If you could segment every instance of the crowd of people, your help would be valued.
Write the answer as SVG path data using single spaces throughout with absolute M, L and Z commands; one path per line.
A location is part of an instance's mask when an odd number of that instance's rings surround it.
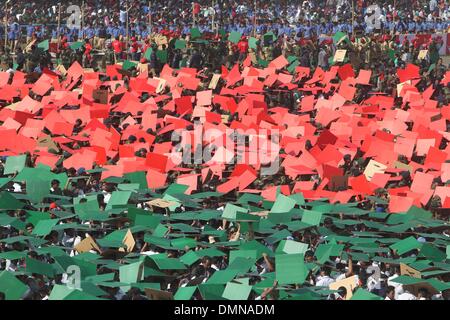
M 0 81 L 0 169 L 0 298 L 40 300 L 95 298 L 118 300 L 166 299 L 206 300 L 219 298 L 251 300 L 322 299 L 449 300 L 449 230 L 450 86 L 449 68 L 439 55 L 444 39 L 419 34 L 446 32 L 449 25 L 448 1 L 379 1 L 381 27 L 371 29 L 365 17 L 372 2 L 360 1 L 257 1 L 256 14 L 253 1 L 214 1 L 195 1 L 85 1 L 83 30 L 56 29 L 59 2 L 46 0 L 38 3 L 17 1 L 6 6 L 9 19 L 7 51 L 0 51 L 2 74 Z M 252 128 L 280 130 L 280 169 L 273 175 L 259 176 L 262 164 L 206 163 L 174 163 L 171 157 L 178 152 L 172 139 L 174 130 L 194 133 L 198 121 L 206 128 Z M 67 267 L 74 265 L 81 269 L 80 287 L 74 287 Z M 385 168 L 368 177 L 374 161 Z M 416 38 L 400 40 L 397 33 L 416 33 Z M 219 141 L 200 141 L 214 147 Z M 217 27 L 211 30 L 213 11 Z M 352 6 L 356 12 L 352 30 Z M 56 47 L 40 45 L 47 40 Z M 128 8 L 130 31 L 126 31 Z M 27 26 L 25 36 L 19 26 Z
M 311 1 L 256 1 L 256 7 L 254 1 L 157 1 L 68 1 L 63 3 L 47 0 L 37 2 L 5 4 L 0 16 L 3 21 L 8 21 L 7 30 L 4 22 L 0 27 L 0 40 L 6 36 L 10 42 L 25 41 L 35 35 L 41 39 L 51 38 L 55 39 L 60 35 L 66 36 L 69 42 L 81 39 L 132 37 L 144 40 L 152 32 L 169 32 L 180 36 L 188 33 L 193 26 L 198 26 L 201 32 L 215 33 L 222 28 L 225 32 L 238 31 L 244 35 L 261 34 L 272 31 L 279 36 L 285 35 L 295 38 L 313 38 L 322 35 L 332 35 L 339 31 L 351 33 L 357 30 L 368 35 L 376 31 L 388 34 L 405 33 L 445 33 L 449 29 L 450 7 L 446 0 L 406 1 L 357 1 L 333 0 Z M 73 5 L 79 6 L 80 10 L 71 9 Z M 82 17 L 76 21 L 74 13 Z M 379 9 L 374 9 L 372 5 L 377 5 Z
M 0 25 L 0 41 L 8 41 L 0 50 L 3 64 L 11 67 L 16 62 L 28 72 L 42 69 L 40 63 L 47 64 L 52 60 L 48 57 L 40 57 L 41 53 L 36 50 L 37 44 L 43 41 L 50 41 L 51 52 L 56 53 L 64 59 L 66 65 L 75 60 L 84 61 L 83 65 L 92 65 L 98 53 L 104 55 L 104 64 L 118 61 L 116 57 L 138 61 L 144 58 L 147 49 L 154 45 L 154 35 L 158 34 L 173 39 L 190 39 L 193 28 L 198 30 L 204 38 L 214 40 L 205 47 L 212 46 L 211 55 L 219 53 L 214 60 L 214 67 L 225 63 L 223 57 L 236 55 L 242 58 L 248 52 L 248 39 L 252 37 L 261 38 L 269 33 L 275 35 L 271 41 L 262 43 L 266 47 L 281 46 L 284 53 L 288 47 L 294 48 L 302 57 L 302 65 L 316 64 L 320 50 L 324 47 L 321 57 L 333 55 L 333 49 L 327 41 L 339 31 L 351 35 L 352 39 L 363 37 L 363 47 L 371 49 L 376 45 L 389 46 L 393 49 L 397 48 L 411 60 L 409 44 L 417 49 L 430 43 L 400 43 L 399 35 L 406 34 L 440 35 L 440 47 L 446 46 L 443 40 L 449 27 L 449 4 L 445 1 L 385 1 L 376 3 L 380 10 L 372 8 L 374 4 L 368 1 L 328 1 L 304 1 L 300 4 L 294 1 L 266 1 L 257 3 L 256 10 L 252 1 L 214 2 L 168 1 L 84 1 L 84 7 L 77 1 L 60 3 L 56 1 L 4 4 L 2 20 L 9 23 Z M 175 66 L 186 65 L 191 60 L 193 52 L 178 52 L 170 55 L 170 63 Z M 242 41 L 231 47 L 220 43 L 221 35 L 236 32 L 243 36 Z M 84 45 L 77 50 L 70 50 L 70 44 L 80 42 Z M 152 56 L 151 62 L 148 56 L 146 62 L 156 66 L 156 57 Z M 301 47 L 306 44 L 308 48 L 302 52 Z M 74 5 L 81 7 L 77 10 L 73 9 Z M 372 39 L 371 44 L 367 44 L 367 39 Z M 30 64 L 25 62 L 28 55 Z M 207 50 L 201 47 L 202 54 Z M 328 61 L 321 61 L 324 66 Z

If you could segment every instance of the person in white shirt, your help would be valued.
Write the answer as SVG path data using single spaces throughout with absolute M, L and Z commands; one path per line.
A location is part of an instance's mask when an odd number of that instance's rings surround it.
M 429 5 L 430 11 L 434 11 L 436 9 L 437 5 L 437 1 L 435 0 L 430 0 Z
M 332 294 L 328 297 L 328 300 L 346 300 L 347 294 L 347 289 L 344 287 L 340 287 L 337 291 L 336 293 Z
M 410 293 L 411 292 L 406 291 L 405 292 L 399 295 L 397 299 L 398 300 L 417 300 L 417 297 Z
M 375 291 L 376 292 L 377 292 L 381 289 L 380 274 L 381 276 L 380 269 L 377 263 L 373 262 L 372 264 L 373 265 L 368 268 L 366 272 L 371 275 L 368 277 L 367 282 L 367 289 L 371 292 Z
M 75 231 L 72 229 L 67 229 L 64 233 L 63 237 L 61 241 L 64 247 L 69 248 L 73 248 L 79 244 L 82 240 L 80 236 L 77 236 Z M 77 254 L 76 250 L 70 250 L 70 254 L 68 254 L 72 257 L 76 255 L 78 255 Z
M 19 193 L 22 192 L 22 188 L 20 184 L 16 183 L 13 184 L 14 192 L 18 193 L 17 192 Z
M 335 277 L 336 282 L 346 279 L 346 274 L 344 273 L 339 274 L 337 277 Z
M 329 287 L 330 284 L 335 282 L 336 280 L 334 279 L 330 276 L 331 270 L 328 266 L 323 266 L 325 267 L 322 267 L 320 274 L 316 279 L 316 286 L 325 287 Z
M 159 252 L 154 251 L 150 250 L 149 251 L 145 251 L 140 253 L 141 255 L 150 256 L 159 254 Z
M 109 201 L 111 197 L 111 193 L 104 191 L 103 190 L 104 199 L 104 203 L 107 204 L 108 204 Z
M 339 258 L 336 259 L 336 267 L 340 272 L 335 278 L 336 282 L 343 280 L 350 277 L 354 275 L 353 272 L 353 262 L 351 257 L 349 255 L 349 259 L 348 262 L 344 261 Z M 345 264 L 347 264 L 347 267 L 345 267 Z
M 425 288 L 420 288 L 418 291 L 418 295 L 417 300 L 431 300 L 431 295 L 429 291 Z
M 119 16 L 119 20 L 121 23 L 125 23 L 127 21 L 128 11 L 127 12 L 126 8 L 121 8 Z
M 387 290 L 386 291 L 386 295 L 385 300 L 396 300 L 395 297 L 395 287 L 391 286 L 388 286 Z
M 8 271 L 13 272 L 17 271 L 18 267 L 16 263 L 14 262 L 12 261 L 14 260 L 8 260 L 7 258 L 6 263 L 5 270 Z M 15 261 L 17 261 L 16 259 Z
M 388 278 L 387 285 L 395 288 L 395 299 L 398 300 L 399 295 L 403 293 L 403 288 L 401 284 L 394 282 L 395 278 L 399 277 L 399 273 L 398 269 L 396 269 L 394 274 L 390 277 Z

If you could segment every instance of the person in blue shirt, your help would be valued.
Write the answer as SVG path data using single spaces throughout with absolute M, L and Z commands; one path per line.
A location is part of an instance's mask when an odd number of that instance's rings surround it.
M 17 22 L 15 22 L 14 27 L 15 36 L 18 41 L 20 41 L 20 39 L 22 36 L 22 29 L 20 25 L 17 20 Z
M 249 25 L 248 24 L 245 28 L 243 35 L 249 36 L 253 36 L 254 30 L 255 29 L 253 24 Z
M 71 42 L 71 39 L 72 35 L 71 37 L 72 30 L 66 26 L 64 29 L 64 32 L 62 34 L 66 39 L 69 42 Z
M 408 24 L 408 31 L 412 33 L 415 31 L 416 27 L 416 23 L 413 21 L 409 21 Z
M 209 30 L 209 29 L 207 25 L 201 25 L 200 24 L 199 29 L 202 33 L 208 32 Z
M 278 33 L 279 36 L 283 36 L 285 33 L 285 29 L 284 25 L 280 24 L 277 29 Z
M 9 25 L 8 32 L 8 41 L 15 41 L 15 34 L 13 29 L 13 25 L 11 25 L 13 24 Z
M 431 32 L 440 30 L 437 27 L 437 23 L 432 21 L 427 21 L 429 22 L 424 22 L 424 26 L 425 24 L 426 26 L 427 31 Z
M 51 35 L 50 28 L 50 27 L 46 25 L 42 25 L 41 28 L 41 30 L 42 38 L 45 39 L 49 36 Z
M 113 29 L 114 29 L 112 25 L 111 24 L 107 26 L 106 31 L 108 35 L 113 36 Z
M 150 26 L 146 27 L 148 26 L 144 26 L 142 30 L 141 31 L 141 38 L 143 39 L 147 39 L 150 33 Z
M 325 23 L 322 23 L 319 27 L 319 34 L 327 34 L 328 32 L 327 27 Z
M 77 35 L 80 40 L 84 38 L 85 32 L 85 28 L 80 28 L 78 31 L 78 35 Z
M 237 29 L 239 33 L 244 34 L 245 32 L 246 26 L 242 24 L 240 24 Z
M 339 30 L 339 25 L 336 23 L 334 23 L 332 29 L 332 33 L 334 34 L 338 32 Z
M 60 37 L 63 37 L 67 35 L 70 30 L 65 26 L 61 26 L 60 29 Z
M 364 27 L 365 32 L 366 34 L 370 34 L 374 32 L 374 26 L 372 24 L 368 23 L 365 22 L 363 27 Z
M 111 34 L 115 39 L 118 39 L 120 34 L 120 30 L 118 26 L 117 28 L 117 25 L 114 25 L 112 29 Z
M 34 35 L 39 38 L 42 37 L 42 25 L 37 25 L 35 26 Z
M 27 25 L 26 28 L 26 36 L 27 44 L 31 41 L 33 34 L 35 30 L 35 26 L 31 24 L 32 25 Z
M 99 47 L 99 37 L 100 29 L 99 25 L 98 25 L 94 23 L 93 27 L 94 33 L 94 39 L 92 43 L 93 43 L 93 48 L 98 49 Z
M 353 32 L 352 31 L 352 25 L 349 23 L 343 23 L 343 28 L 344 32 L 349 33 Z
M 308 25 L 304 26 L 303 29 L 303 34 L 305 38 L 311 38 L 312 34 L 312 32 L 310 23 L 309 21 Z
M 60 28 L 60 36 L 63 36 L 67 34 L 68 33 L 68 29 L 65 25 L 61 25 Z
M 327 29 L 327 33 L 332 33 L 334 25 L 332 21 L 328 21 L 326 24 Z
M 275 30 L 279 31 L 277 30 L 280 28 L 280 24 L 277 22 L 274 23 L 273 22 L 270 29 L 274 31 L 275 34 Z
M 421 22 L 414 22 L 414 30 L 412 32 L 408 30 L 408 32 L 413 33 L 420 33 L 423 29 L 425 32 L 426 28 L 426 25 Z M 409 26 L 408 24 L 408 28 L 409 30 Z
M 286 35 L 291 35 L 293 31 L 293 29 L 290 25 L 286 25 L 285 27 L 285 31 Z
M 17 45 L 19 39 L 20 33 L 20 27 L 17 21 L 18 20 L 14 20 L 9 29 L 8 35 L 8 39 L 10 42 L 10 49 L 11 47 L 14 52 Z
M 143 26 L 138 23 L 134 26 L 134 31 L 137 36 L 141 37 L 143 29 Z
M 246 35 L 253 35 L 256 30 L 255 26 L 253 25 L 255 24 L 250 24 L 252 25 L 247 26 L 246 31 Z
M 385 30 L 386 30 L 390 33 L 392 33 L 394 30 L 395 26 L 393 22 L 389 20 L 388 19 L 384 25 Z
M 58 28 L 56 27 L 54 28 L 52 28 L 51 32 L 52 36 L 52 40 L 57 40 L 58 36 Z
M 318 35 L 322 34 L 321 33 L 321 28 L 319 24 L 314 24 L 312 30 L 313 34 Z
M 147 15 L 148 15 L 148 14 L 150 11 L 150 7 L 147 5 L 146 5 L 142 8 L 142 12 Z
M 190 29 L 191 29 L 189 25 L 185 25 L 182 30 L 183 35 L 184 34 L 188 34 L 190 33 Z
M 66 34 L 68 42 L 72 42 L 76 40 L 75 39 L 78 33 L 78 29 L 76 28 L 72 28 L 71 30 L 70 28 Z
M 303 28 L 302 25 L 298 24 L 297 24 L 294 30 L 296 35 L 296 38 L 298 38 L 298 36 L 301 32 L 302 33 Z
M 264 34 L 265 32 L 265 25 L 260 25 L 262 24 L 256 26 L 256 30 L 258 34 Z
M 97 29 L 98 29 L 97 33 L 98 39 L 97 45 L 97 49 L 102 50 L 106 49 L 105 48 L 106 39 L 108 38 L 107 28 L 103 25 L 100 25 Z
M 119 25 L 119 35 L 123 36 L 124 37 L 126 36 L 127 32 L 126 27 L 125 25 L 121 25 L 120 27 Z
M 89 39 L 89 40 L 93 39 L 95 35 L 95 30 L 90 26 L 92 25 L 87 25 L 84 31 L 85 34 L 85 38 Z
M 401 33 L 405 31 L 406 29 L 405 25 L 400 21 L 396 21 L 395 24 L 395 32 L 399 32 Z
M 35 67 L 33 71 L 35 73 L 40 73 L 38 74 L 42 73 L 42 69 L 41 69 L 40 65 L 39 65 Z

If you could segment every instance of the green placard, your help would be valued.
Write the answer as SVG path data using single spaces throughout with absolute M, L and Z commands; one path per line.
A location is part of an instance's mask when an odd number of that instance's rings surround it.
M 185 49 L 186 47 L 186 41 L 184 40 L 177 39 L 175 42 L 175 49 Z
M 202 33 L 200 32 L 199 28 L 192 28 L 190 31 L 191 35 L 191 39 L 195 39 L 200 38 L 202 37 Z
M 287 284 L 303 284 L 307 276 L 308 272 L 304 262 L 304 254 L 277 254 L 275 259 L 276 269 L 276 279 L 280 285 Z
M 48 51 L 49 49 L 49 40 L 45 40 L 45 41 L 40 42 L 37 47 L 43 50 L 44 51 Z
M 238 32 L 233 32 L 235 31 L 231 32 L 228 38 L 228 42 L 229 41 L 236 44 L 239 42 L 242 36 L 242 34 Z
M 4 271 L 0 273 L 0 292 L 4 292 L 6 300 L 20 300 L 25 293 L 28 289 L 28 287 L 14 276 L 15 275 L 8 271 Z
M 167 63 L 168 58 L 168 54 L 167 50 L 158 50 L 156 54 L 158 59 L 161 63 Z
M 152 48 L 148 48 L 145 53 L 144 56 L 147 61 L 150 61 L 153 50 Z
M 251 37 L 249 39 L 249 47 L 253 49 L 257 50 L 258 45 L 258 41 L 259 41 L 257 38 Z
M 25 168 L 27 156 L 26 155 L 23 155 L 19 156 L 11 156 L 7 158 L 6 163 L 4 169 L 4 175 L 14 174 L 17 172 L 21 173 L 20 172 Z
M 130 69 L 134 68 L 138 65 L 137 64 L 131 61 L 126 60 L 126 61 L 123 62 L 122 69 L 126 71 Z
M 83 45 L 83 42 L 74 42 L 70 44 L 70 48 L 75 51 L 76 50 L 78 50 L 83 47 L 84 43 Z

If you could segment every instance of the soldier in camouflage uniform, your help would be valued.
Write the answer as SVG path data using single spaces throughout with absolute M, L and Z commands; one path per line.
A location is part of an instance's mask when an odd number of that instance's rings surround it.
M 61 54 L 61 62 L 63 66 L 67 69 L 70 67 L 71 63 L 71 53 L 69 49 L 64 49 Z
M 272 56 L 272 51 L 270 47 L 268 46 L 264 46 L 263 49 L 263 56 L 264 60 L 269 61 L 273 60 L 272 58 L 273 54 Z
M 27 72 L 29 72 L 29 73 L 33 72 L 36 67 L 40 64 L 40 52 L 36 47 L 34 44 L 31 48 L 31 50 L 27 55 Z
M 2 71 L 6 71 L 8 69 L 7 66 L 8 66 L 7 61 L 7 55 L 4 50 L 1 50 L 0 53 L 0 67 Z

